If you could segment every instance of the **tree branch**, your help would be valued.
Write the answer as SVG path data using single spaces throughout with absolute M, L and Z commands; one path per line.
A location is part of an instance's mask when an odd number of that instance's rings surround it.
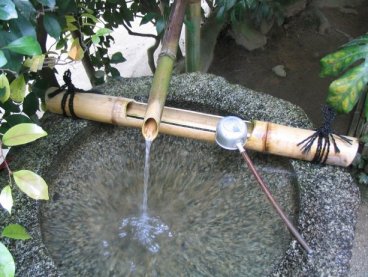
M 143 37 L 150 37 L 156 39 L 157 37 L 157 35 L 150 34 L 138 33 L 131 31 L 129 27 L 123 22 L 122 23 L 122 24 L 129 34 L 131 35 Z
M 154 60 L 154 54 L 158 47 L 161 41 L 159 37 L 157 36 L 155 40 L 155 42 L 152 46 L 147 49 L 148 63 L 151 70 L 154 75 L 156 68 Z

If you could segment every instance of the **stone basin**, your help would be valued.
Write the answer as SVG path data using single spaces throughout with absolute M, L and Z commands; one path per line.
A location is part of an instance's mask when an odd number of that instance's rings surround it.
M 275 195 L 314 251 L 314 255 L 309 258 L 291 237 L 247 171 L 238 154 L 220 149 L 214 145 L 162 136 L 153 145 L 151 193 L 149 190 L 149 206 L 172 230 L 172 239 L 160 241 L 167 265 L 161 267 L 160 259 L 141 258 L 156 271 L 150 271 L 159 275 L 170 276 L 163 268 L 186 275 L 218 276 L 239 274 L 243 276 L 346 276 L 349 269 L 359 197 L 358 189 L 346 169 L 333 166 L 321 166 L 306 162 L 251 153 L 253 159 Z M 113 222 L 120 222 L 129 206 L 133 210 L 139 209 L 140 194 L 139 183 L 139 172 L 143 175 L 144 143 L 138 130 L 67 118 L 58 115 L 46 114 L 41 123 L 49 133 L 48 137 L 14 151 L 15 158 L 11 165 L 12 169 L 23 168 L 34 170 L 44 177 L 49 186 L 50 202 L 33 201 L 19 193 L 15 193 L 15 207 L 10 217 L 2 211 L 0 215 L 1 228 L 8 223 L 20 223 L 28 229 L 33 240 L 15 242 L 4 240 L 15 257 L 18 276 L 59 276 L 74 272 L 87 276 L 93 271 L 93 262 L 86 262 L 82 268 L 75 268 L 67 262 L 60 264 L 63 257 L 79 257 L 93 261 L 88 252 L 98 234 L 110 232 L 112 228 L 103 229 Z M 248 120 L 257 119 L 302 128 L 312 128 L 311 124 L 303 111 L 291 103 L 229 83 L 222 78 L 206 74 L 186 74 L 172 77 L 167 105 L 224 115 L 235 115 Z M 141 101 L 147 101 L 151 77 L 111 81 L 99 89 L 106 95 L 119 95 Z M 112 233 L 106 238 L 101 238 L 101 273 L 108 272 L 109 276 L 121 276 L 122 271 L 114 271 L 117 263 L 114 253 L 106 244 L 120 244 L 119 240 L 110 238 Z M 165 248 L 166 243 L 180 248 L 181 255 L 178 259 L 168 260 L 174 248 Z M 141 265 L 133 262 L 133 271 L 140 275 Z M 75 245 L 77 250 L 66 251 L 62 246 Z M 185 264 L 193 271 L 183 272 L 179 264 Z M 55 235 L 64 230 L 70 240 Z M 248 268 L 247 263 L 261 265 L 253 270 Z M 112 263 L 109 269 L 102 267 L 107 261 Z M 59 216 L 63 224 L 56 224 L 54 219 Z M 121 179 L 128 180 L 121 186 L 117 185 Z M 110 214 L 113 221 L 97 221 L 108 219 Z M 258 224 L 256 229 L 251 226 L 254 221 Z M 251 241 L 244 241 L 246 237 L 253 237 Z M 117 216 L 119 210 L 123 210 L 121 217 Z M 103 189 L 93 189 L 103 184 Z M 90 213 L 78 213 L 88 209 Z M 173 184 L 174 190 L 167 184 Z

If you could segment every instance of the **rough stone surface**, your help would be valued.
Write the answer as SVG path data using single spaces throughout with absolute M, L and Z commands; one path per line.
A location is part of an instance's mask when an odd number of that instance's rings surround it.
M 272 276 L 347 276 L 349 269 L 349 264 L 354 236 L 354 229 L 359 201 L 359 190 L 348 173 L 345 169 L 332 166 L 321 166 L 301 161 L 291 161 L 297 175 L 300 193 L 300 210 L 298 222 L 299 229 L 306 240 L 314 251 L 313 256 L 308 257 L 296 242 L 292 241 L 281 263 L 275 266 Z M 232 111 L 234 115 L 250 120 L 255 119 L 264 120 L 296 127 L 308 128 L 312 127 L 304 112 L 296 106 L 290 103 L 265 94 L 255 92 L 237 85 L 231 85 L 222 78 L 211 75 L 195 74 L 173 76 L 167 102 L 180 107 L 188 108 L 193 104 L 200 106 L 212 107 L 214 111 Z M 32 240 L 22 241 L 1 240 L 9 247 L 15 258 L 17 267 L 17 276 L 60 276 L 42 241 L 38 216 L 40 203 L 29 199 L 25 195 L 14 191 L 15 204 L 12 215 L 8 216 L 4 210 L 0 210 L 0 230 L 9 223 L 19 223 L 26 227 L 32 236 Z M 75 141 L 84 131 L 86 127 L 98 124 L 81 120 L 76 121 L 56 115 L 46 114 L 42 124 L 49 134 L 47 138 L 42 139 L 28 146 L 16 149 L 13 153 L 14 160 L 11 164 L 11 168 L 16 169 L 23 168 L 33 170 L 41 175 L 45 175 L 53 161 L 54 157 L 62 154 L 69 141 Z M 136 79 L 126 79 L 119 81 L 112 81 L 100 89 L 106 94 L 113 95 L 121 95 L 141 101 L 147 101 L 151 81 L 149 77 Z M 7 178 L 5 172 L 2 172 L 2 183 L 6 182 Z

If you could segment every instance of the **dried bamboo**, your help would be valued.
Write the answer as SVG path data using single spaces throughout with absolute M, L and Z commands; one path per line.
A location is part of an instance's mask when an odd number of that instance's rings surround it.
M 178 48 L 178 44 L 184 17 L 187 1 L 188 0 L 176 0 L 172 9 L 163 40 L 162 49 L 158 61 L 151 88 L 146 112 L 142 129 L 143 136 L 148 140 L 153 140 L 157 136 L 163 109 L 167 95 L 172 72 Z
M 201 38 L 200 36 L 201 30 L 200 32 L 201 24 L 201 0 L 191 0 L 188 5 L 187 10 L 187 17 L 189 24 L 189 27 L 187 23 L 185 36 L 186 40 L 185 42 L 186 50 L 185 60 L 186 68 L 186 72 L 195 72 L 200 70 L 201 60 L 200 49 L 201 45 L 200 42 Z
M 131 99 L 88 93 L 77 93 L 74 98 L 74 111 L 78 117 L 95 121 L 123 126 L 142 128 L 147 104 L 137 102 Z M 248 129 L 248 139 L 244 146 L 248 149 L 297 159 L 311 161 L 316 153 L 317 143 L 313 144 L 310 152 L 304 155 L 297 144 L 314 133 L 315 131 L 290 127 L 268 122 L 256 121 L 251 122 L 245 121 Z M 217 123 L 223 117 L 208 114 L 174 108 L 164 107 L 160 127 L 160 133 L 204 141 L 211 142 L 215 142 L 215 135 Z M 356 138 L 349 137 L 352 141 L 351 145 L 342 141 L 337 136 L 335 138 L 341 153 L 336 153 L 331 149 L 326 163 L 332 165 L 347 166 L 351 164 L 357 153 L 359 144 Z M 55 113 L 62 114 L 61 103 L 62 93 L 52 98 L 45 97 L 48 110 Z M 67 114 L 70 115 L 68 107 L 66 107 Z

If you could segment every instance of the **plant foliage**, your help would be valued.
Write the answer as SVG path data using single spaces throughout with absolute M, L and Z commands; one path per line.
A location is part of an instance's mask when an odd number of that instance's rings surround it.
M 368 35 L 364 35 L 344 45 L 337 51 L 328 55 L 321 59 L 321 77 L 330 76 L 336 77 L 342 75 L 330 84 L 327 99 L 327 103 L 341 113 L 347 113 L 352 110 L 362 95 L 368 81 Z M 368 115 L 368 106 L 366 105 L 365 110 L 365 114 Z
M 368 81 L 368 33 L 355 39 L 344 45 L 334 53 L 329 54 L 321 59 L 321 70 L 320 77 L 332 76 L 337 78 L 330 84 L 326 102 L 337 111 L 341 113 L 347 113 L 351 112 L 361 98 L 365 95 Z M 367 155 L 361 155 L 354 165 L 358 172 L 358 181 L 363 184 L 368 184 L 368 176 L 366 171 L 368 159 Z M 368 117 L 368 97 L 366 97 L 364 111 L 365 120 L 367 121 Z M 367 134 L 365 134 L 359 139 L 367 146 Z

